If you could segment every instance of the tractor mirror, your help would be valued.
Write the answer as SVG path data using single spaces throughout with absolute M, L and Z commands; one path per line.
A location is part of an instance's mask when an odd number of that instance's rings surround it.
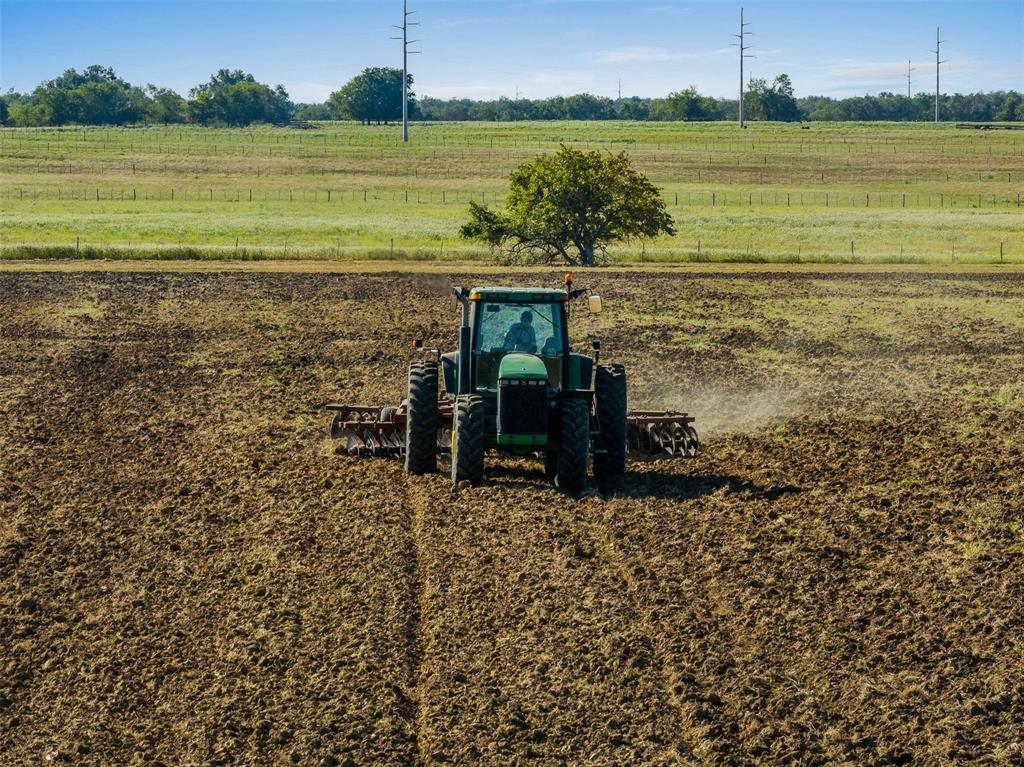
M 591 313 L 597 314 L 603 312 L 603 307 L 601 297 L 597 294 L 591 294 L 588 298 L 588 307 Z

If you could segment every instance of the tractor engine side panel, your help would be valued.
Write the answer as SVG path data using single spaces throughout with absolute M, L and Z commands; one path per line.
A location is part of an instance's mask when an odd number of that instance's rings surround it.
M 593 359 L 589 356 L 577 353 L 571 353 L 569 356 L 569 385 L 571 389 L 578 390 L 584 389 L 588 390 L 592 388 L 593 380 Z

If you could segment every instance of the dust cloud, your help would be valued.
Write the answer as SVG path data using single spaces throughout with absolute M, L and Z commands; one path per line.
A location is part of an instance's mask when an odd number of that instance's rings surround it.
M 650 386 L 631 391 L 630 409 L 660 409 L 681 411 L 697 417 L 696 425 L 702 440 L 717 436 L 752 433 L 803 413 L 809 405 L 809 392 L 800 387 L 782 388 L 755 388 L 739 387 L 721 383 L 713 386 L 687 391 L 667 386 Z

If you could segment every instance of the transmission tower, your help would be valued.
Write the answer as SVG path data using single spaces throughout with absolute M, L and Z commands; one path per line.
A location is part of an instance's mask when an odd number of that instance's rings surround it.
M 412 22 L 408 19 L 417 11 L 408 11 L 408 0 L 403 0 L 403 25 L 391 25 L 402 32 L 401 38 L 396 36 L 390 39 L 402 40 L 403 50 L 402 106 L 403 136 L 403 142 L 409 142 L 408 95 L 408 55 L 417 54 L 423 51 L 410 51 L 408 46 L 421 41 L 408 39 L 408 31 L 410 26 L 419 26 L 418 22 Z
M 948 62 L 948 60 L 940 60 L 940 47 L 943 42 L 947 42 L 939 39 L 939 27 L 936 28 L 936 48 L 933 52 L 936 56 L 936 79 L 935 102 L 935 123 L 939 123 L 940 83 L 940 65 Z
M 911 87 L 912 83 L 911 76 L 911 72 L 915 70 L 911 66 L 911 62 L 909 59 L 907 63 L 908 64 L 906 77 L 907 83 L 907 96 L 909 100 L 912 96 L 911 95 Z
M 746 36 L 754 34 L 746 31 L 746 27 L 750 24 L 744 22 L 744 10 L 741 6 L 740 15 L 740 21 L 739 34 L 732 35 L 740 41 L 729 45 L 739 48 L 739 76 L 740 78 L 738 119 L 740 128 L 745 128 L 744 107 L 744 58 L 757 58 L 745 52 L 753 46 L 746 45 L 745 40 Z

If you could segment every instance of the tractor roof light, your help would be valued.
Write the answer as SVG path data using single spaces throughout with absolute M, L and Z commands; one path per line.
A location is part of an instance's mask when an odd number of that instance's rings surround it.
M 469 298 L 471 299 L 469 300 L 480 300 L 481 298 L 481 293 L 479 292 L 475 292 L 470 294 Z
M 568 285 L 571 285 L 573 282 L 573 277 L 571 273 L 566 273 L 564 278 L 564 282 Z

